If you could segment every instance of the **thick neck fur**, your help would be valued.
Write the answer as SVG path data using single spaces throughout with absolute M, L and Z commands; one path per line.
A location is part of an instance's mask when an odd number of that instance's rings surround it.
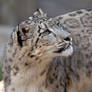
M 19 56 L 20 53 L 16 53 L 18 54 L 14 56 L 13 61 L 14 62 L 10 63 L 11 67 L 10 78 L 11 82 L 9 86 L 8 85 L 6 89 L 7 91 L 5 92 L 13 92 L 11 91 L 13 87 L 15 90 L 14 92 L 41 92 L 38 90 L 43 90 L 45 85 L 46 77 L 47 71 L 48 73 L 49 66 L 51 59 L 45 58 L 41 58 L 40 56 L 37 60 L 37 57 L 34 57 L 34 59 L 32 58 L 27 57 L 26 54 L 23 56 Z M 23 91 L 19 90 L 22 89 L 23 89 Z M 13 51 L 12 52 L 13 54 Z

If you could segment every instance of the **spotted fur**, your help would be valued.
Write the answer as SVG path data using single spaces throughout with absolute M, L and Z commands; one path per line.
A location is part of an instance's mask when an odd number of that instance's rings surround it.
M 45 85 L 46 75 L 48 71 L 51 60 L 56 56 L 67 56 L 71 55 L 73 51 L 72 42 L 72 38 L 70 37 L 70 33 L 64 30 L 61 25 L 59 21 L 53 18 L 48 18 L 45 13 L 44 14 L 40 8 L 38 11 L 34 13 L 34 15 L 25 21 L 21 22 L 14 30 L 11 35 L 10 39 L 6 47 L 5 55 L 3 63 L 3 75 L 5 86 L 5 92 L 44 92 L 47 90 Z
M 29 40 L 29 33 L 23 34 L 24 31 L 28 32 L 28 26 L 32 27 L 32 31 L 37 27 L 33 26 L 34 22 L 40 24 L 41 21 L 46 21 L 46 24 L 48 19 L 44 13 L 40 11 L 41 15 L 40 17 L 39 15 L 39 11 L 34 14 L 35 16 L 29 18 L 28 20 L 19 25 L 13 33 L 11 37 L 10 44 L 9 42 L 8 48 L 5 53 L 6 54 L 4 64 L 3 62 L 3 67 L 5 86 L 6 92 L 91 92 L 92 90 L 92 42 L 92 10 L 90 9 L 84 9 L 73 12 L 60 16 L 56 17 L 52 20 L 51 18 L 49 24 L 52 29 L 53 25 L 53 21 L 55 23 L 54 27 L 57 28 L 56 25 L 61 26 L 62 24 L 63 29 L 66 30 L 71 33 L 73 40 L 74 54 L 73 52 L 72 56 L 66 57 L 55 57 L 59 55 L 57 54 L 42 54 L 47 58 L 40 58 L 42 57 L 36 54 L 38 52 L 33 53 L 35 49 L 39 46 L 39 42 L 41 34 L 33 36 L 34 32 L 34 31 L 31 32 L 30 36 L 31 38 L 30 44 L 27 43 L 27 40 Z M 47 41 L 46 44 L 42 40 L 43 46 L 48 46 Z M 23 29 L 21 33 L 16 34 L 17 31 Z M 42 25 L 38 28 L 39 33 L 41 31 Z M 42 48 L 40 53 L 44 52 Z M 29 44 L 30 48 L 26 48 Z M 47 35 L 50 32 L 46 32 Z M 65 38 L 66 38 L 65 34 L 63 34 Z M 34 41 L 33 38 L 37 38 Z M 32 26 L 29 24 L 32 23 Z M 25 31 L 24 27 L 25 28 L 27 28 Z M 22 29 L 22 25 L 24 28 Z M 34 21 L 33 18 L 33 17 L 34 17 Z M 18 35 L 18 40 L 17 38 Z M 54 58 L 53 60 L 51 59 Z

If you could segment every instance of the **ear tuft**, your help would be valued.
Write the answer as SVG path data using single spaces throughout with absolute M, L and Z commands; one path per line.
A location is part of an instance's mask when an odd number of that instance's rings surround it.
M 42 11 L 42 9 L 37 9 L 37 10 L 34 14 L 34 16 L 41 18 L 42 17 L 46 17 L 47 14 Z

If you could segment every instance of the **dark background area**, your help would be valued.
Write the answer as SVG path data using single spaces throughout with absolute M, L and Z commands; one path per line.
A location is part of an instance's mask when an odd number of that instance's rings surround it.
M 68 12 L 83 8 L 92 8 L 92 0 L 0 0 L 0 24 L 3 24 L 14 25 L 24 20 L 33 14 L 33 13 L 36 9 L 41 8 L 46 12 L 48 13 L 48 16 L 53 17 L 58 15 L 67 13 Z

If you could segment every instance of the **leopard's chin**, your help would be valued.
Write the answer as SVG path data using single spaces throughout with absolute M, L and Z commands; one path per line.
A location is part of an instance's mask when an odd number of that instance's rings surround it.
M 73 49 L 72 45 L 68 45 L 70 46 L 67 46 L 67 48 L 60 48 L 57 50 L 53 52 L 60 56 L 64 56 L 67 57 L 71 55 L 72 55 L 73 51 Z
M 63 51 L 61 52 L 61 56 L 63 56 L 67 57 L 72 55 L 73 51 L 73 47 L 70 45 L 71 46 L 67 46 L 69 47 L 67 48 Z

